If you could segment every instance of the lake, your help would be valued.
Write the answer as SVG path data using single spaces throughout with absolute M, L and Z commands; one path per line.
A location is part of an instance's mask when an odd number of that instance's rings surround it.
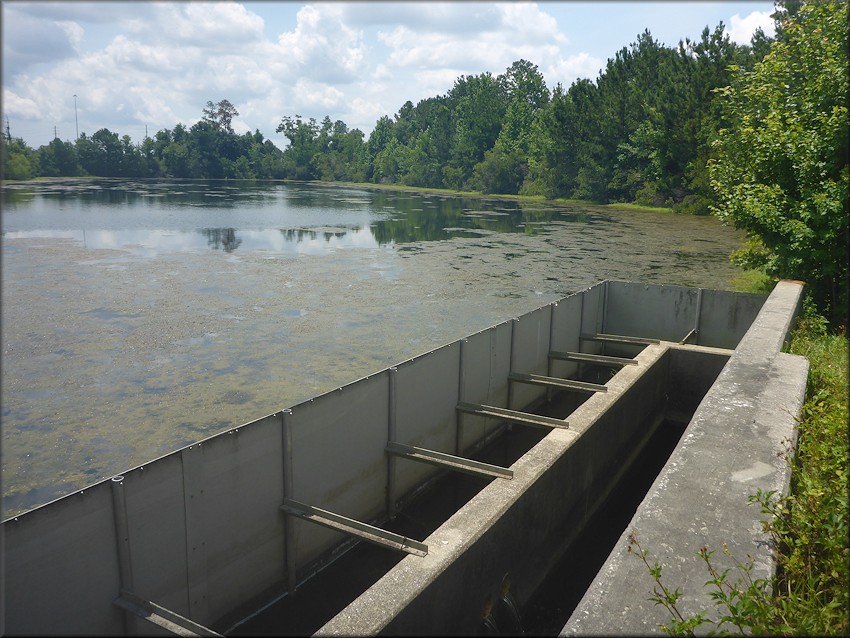
M 439 195 L 332 185 L 216 181 L 69 179 L 4 185 L 2 224 L 2 474 L 4 519 L 232 427 L 249 422 L 505 320 L 606 279 L 730 289 L 736 272 L 728 255 L 742 244 L 743 234 L 710 218 L 592 206 Z

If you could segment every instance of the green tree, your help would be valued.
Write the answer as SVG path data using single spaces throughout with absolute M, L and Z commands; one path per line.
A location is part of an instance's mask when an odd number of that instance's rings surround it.
M 500 133 L 502 120 L 506 109 L 505 94 L 497 79 L 489 73 L 483 73 L 477 76 L 463 76 L 457 79 L 448 96 L 453 116 L 453 143 L 449 162 L 450 172 L 443 171 L 444 175 L 451 177 L 452 182 L 445 185 L 451 188 L 462 188 L 472 175 L 475 165 L 483 160 L 485 152 L 493 147 Z
M 321 130 L 315 119 L 310 117 L 308 121 L 303 121 L 301 115 L 296 114 L 294 118 L 287 116 L 283 117 L 281 122 L 275 130 L 279 133 L 283 133 L 290 143 L 284 153 L 284 160 L 288 177 L 300 180 L 312 180 L 318 177 L 313 160 L 320 147 L 318 139 Z
M 49 144 L 39 148 L 37 152 L 38 160 L 38 174 L 42 176 L 74 176 L 80 174 L 80 168 L 78 164 L 77 155 L 74 145 L 69 142 L 64 142 L 55 137 Z
M 772 276 L 805 280 L 821 308 L 835 319 L 846 319 L 848 286 L 848 124 L 848 28 L 846 3 L 833 0 L 802 5 L 795 17 L 785 19 L 781 38 L 772 44 L 770 52 L 750 71 L 737 68 L 731 85 L 718 91 L 731 124 L 720 131 L 715 147 L 718 156 L 708 166 L 719 203 L 712 209 L 719 217 L 749 232 L 750 244 L 736 255 L 738 261 L 751 267 L 762 266 Z
M 2 147 L 3 179 L 10 179 L 14 180 L 27 179 L 34 177 L 36 173 L 38 165 L 37 152 L 30 147 L 20 138 L 15 138 L 7 139 L 4 137 L 2 141 Z
M 513 63 L 498 79 L 500 85 L 507 101 L 506 109 L 500 132 L 496 144 L 506 153 L 518 151 L 525 155 L 528 151 L 528 139 L 531 132 L 532 121 L 537 111 L 548 103 L 550 95 L 543 76 L 538 70 L 537 66 L 525 60 L 520 60 Z
M 218 130 L 231 134 L 234 132 L 231 125 L 233 118 L 239 116 L 239 112 L 226 98 L 216 103 L 211 102 L 213 101 L 208 101 L 203 111 L 203 119 L 211 123 Z

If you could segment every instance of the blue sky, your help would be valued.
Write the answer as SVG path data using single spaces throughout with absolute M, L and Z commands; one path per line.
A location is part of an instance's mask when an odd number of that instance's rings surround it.
M 515 60 L 526 59 L 537 65 L 551 89 L 559 82 L 566 87 L 580 77 L 595 79 L 609 58 L 647 29 L 662 43 L 674 47 L 681 38 L 699 39 L 702 29 L 723 22 L 732 40 L 747 44 L 758 25 L 772 36 L 773 2 L 692 1 L 630 2 L 291 2 L 27 2 L 4 0 L 2 4 L 3 127 L 8 117 L 11 134 L 37 147 L 53 139 L 74 140 L 77 132 L 90 134 L 103 127 L 139 142 L 145 135 L 182 123 L 189 126 L 198 120 L 207 101 L 231 100 L 241 114 L 232 122 L 237 133 L 258 130 L 283 149 L 287 140 L 274 131 L 284 115 L 338 119 L 369 134 L 379 116 L 394 115 L 406 100 L 416 101 L 448 92 L 458 76 L 488 72 L 498 76 Z

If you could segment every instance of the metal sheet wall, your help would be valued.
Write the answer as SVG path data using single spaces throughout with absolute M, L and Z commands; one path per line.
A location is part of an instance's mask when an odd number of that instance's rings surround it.
M 395 406 L 393 425 L 396 441 L 461 455 L 500 425 L 496 420 L 456 412 L 457 401 L 508 407 L 509 371 L 547 374 L 550 337 L 552 349 L 595 351 L 598 344 L 579 340 L 579 334 L 603 329 L 604 285 L 599 285 L 381 372 L 259 420 L 205 440 L 125 473 L 122 482 L 126 516 L 132 590 L 138 595 L 203 624 L 211 623 L 237 606 L 285 580 L 285 536 L 292 540 L 288 553 L 302 570 L 343 540 L 341 533 L 298 519 L 287 533 L 285 515 L 280 511 L 286 482 L 290 498 L 366 522 L 384 518 L 390 461 L 384 449 L 390 436 L 391 404 Z M 125 614 L 111 604 L 121 586 L 112 485 L 110 480 L 4 523 L 7 633 L 123 633 Z M 433 466 L 396 458 L 394 490 L 397 498 L 439 470 Z M 535 386 L 517 384 L 510 407 L 520 408 L 546 391 Z M 554 376 L 571 376 L 576 364 L 552 362 Z M 157 628 L 132 618 L 129 623 L 148 634 Z
M 767 298 L 767 295 L 737 293 L 726 291 L 704 290 L 701 308 L 701 313 L 699 345 L 704 345 L 732 349 L 736 347 L 755 319 Z
M 222 611 L 258 595 L 284 577 L 283 515 L 280 509 L 283 497 L 281 421 L 279 417 L 270 416 L 186 449 L 182 452 L 190 612 L 190 616 L 205 624 L 217 620 Z
M 606 312 L 606 333 L 637 336 L 677 342 L 683 339 L 695 325 L 698 293 L 698 289 L 661 285 L 648 285 L 622 282 L 607 282 L 608 290 Z
M 92 635 L 115 635 L 124 631 L 123 613 L 111 604 L 117 593 L 119 573 L 110 485 L 105 482 L 4 523 L 3 571 L 5 606 L 5 625 L 2 633 L 13 635 L 28 634 L 38 635 L 65 634 Z
M 547 375 L 548 370 L 548 355 L 549 351 L 551 312 L 548 305 L 512 320 L 511 373 Z M 540 386 L 524 383 L 512 382 L 510 389 L 510 408 L 519 409 L 546 395 L 546 389 Z
M 366 522 L 382 515 L 385 509 L 385 494 L 387 478 L 385 447 L 388 435 L 389 371 L 386 370 L 292 407 L 291 417 L 292 499 Z M 343 538 L 340 532 L 323 528 L 307 521 L 294 520 L 294 539 L 298 566 L 314 560 Z
M 552 315 L 551 350 L 561 352 L 574 352 L 579 351 L 582 345 L 580 338 L 581 329 L 583 294 L 575 294 L 550 305 Z M 565 378 L 573 377 L 578 371 L 578 363 L 554 359 L 550 363 L 550 375 Z
M 456 342 L 405 362 L 397 366 L 395 386 L 395 442 L 452 454 L 456 454 L 457 436 L 457 405 L 459 398 L 460 360 L 460 342 Z M 401 458 L 395 462 L 395 497 L 402 496 L 436 473 L 438 469 L 432 465 Z
M 124 474 L 124 489 L 128 530 L 128 542 L 132 572 L 132 590 L 145 598 L 182 615 L 190 615 L 189 596 L 187 589 L 186 508 L 183 484 L 183 467 L 182 452 L 177 452 Z M 113 585 L 116 597 L 119 583 L 115 581 Z
M 510 370 L 511 332 L 511 322 L 504 322 L 486 330 L 474 334 L 463 340 L 462 393 L 461 399 L 465 402 L 507 408 L 508 394 L 507 376 Z M 494 420 L 463 413 L 459 418 L 461 431 L 459 448 L 465 452 L 476 442 L 499 426 Z
M 608 286 L 606 314 L 606 332 L 654 338 L 677 342 L 681 340 L 694 328 L 698 328 L 698 334 L 687 342 L 698 345 L 734 349 L 759 312 L 768 295 L 749 294 L 675 286 L 651 285 L 611 281 L 604 284 Z
M 604 321 L 605 287 L 607 283 L 603 282 L 581 292 L 581 334 L 591 334 L 604 332 L 605 328 Z M 581 340 L 581 352 L 598 353 L 602 352 L 602 346 L 597 342 Z

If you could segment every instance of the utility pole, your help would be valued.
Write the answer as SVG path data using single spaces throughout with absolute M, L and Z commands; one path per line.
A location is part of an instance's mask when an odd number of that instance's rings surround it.
M 11 137 L 10 133 L 9 120 L 7 115 L 6 117 L 6 128 L 5 133 L 7 141 L 7 142 L 11 142 Z
M 58 137 L 57 132 L 57 128 L 58 127 L 54 126 L 54 139 L 57 139 Z
M 77 111 L 77 95 L 75 94 L 72 96 L 74 97 L 75 113 L 76 138 L 77 142 L 79 138 L 78 124 Z

